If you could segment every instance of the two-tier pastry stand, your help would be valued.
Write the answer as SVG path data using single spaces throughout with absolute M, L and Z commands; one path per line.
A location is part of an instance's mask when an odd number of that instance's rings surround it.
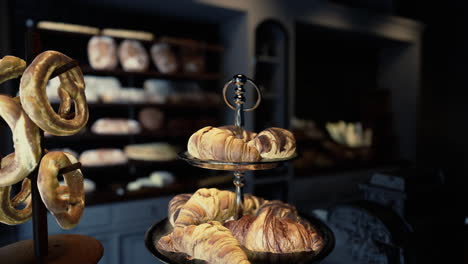
M 296 154 L 285 159 L 279 159 L 263 160 L 256 162 L 232 162 L 208 160 L 201 160 L 191 156 L 187 151 L 179 154 L 179 158 L 186 161 L 191 165 L 207 169 L 218 170 L 233 171 L 234 177 L 234 183 L 236 195 L 236 211 L 235 218 L 237 219 L 243 216 L 243 189 L 245 172 L 248 171 L 264 170 L 276 168 L 284 163 L 293 159 L 297 156 Z M 236 137 L 242 139 L 244 132 L 244 112 L 253 111 L 260 105 L 262 98 L 261 92 L 255 83 L 244 75 L 238 74 L 233 77 L 233 79 L 226 83 L 223 89 L 223 95 L 225 103 L 232 109 L 235 111 L 234 121 L 235 125 L 235 130 L 234 130 Z M 257 100 L 253 107 L 249 108 L 244 107 L 246 99 L 244 95 L 245 93 L 245 84 L 250 83 L 252 87 L 254 87 L 257 93 Z M 234 83 L 234 104 L 233 106 L 227 98 L 227 89 Z
M 246 171 L 266 170 L 276 168 L 297 157 L 297 153 L 285 159 L 277 159 L 263 160 L 256 162 L 231 162 L 208 160 L 201 160 L 193 157 L 186 151 L 179 154 L 179 158 L 186 161 L 191 165 L 202 168 L 213 170 L 233 171 L 236 196 L 236 211 L 235 218 L 238 219 L 243 216 L 243 198 L 244 176 Z M 253 81 L 243 75 L 237 74 L 224 86 L 223 91 L 224 102 L 235 111 L 235 135 L 242 140 L 244 129 L 244 112 L 254 110 L 259 106 L 262 99 L 261 91 Z M 301 215 L 304 218 L 310 222 L 322 236 L 325 242 L 325 246 L 318 254 L 314 255 L 309 252 L 283 254 L 248 252 L 249 260 L 252 256 L 255 260 L 250 263 L 317 263 L 328 255 L 334 249 L 334 236 L 330 229 L 318 219 Z M 186 254 L 166 252 L 163 254 L 155 248 L 155 241 L 170 232 L 172 228 L 166 217 L 166 219 L 151 226 L 146 234 L 145 243 L 149 251 L 161 261 L 171 264 L 190 264 L 207 263 L 199 260 L 187 259 Z M 258 97 L 253 107 L 249 108 L 244 108 L 245 100 L 245 90 L 244 86 L 248 83 L 255 88 Z M 228 88 L 234 83 L 234 106 L 229 101 L 226 96 Z

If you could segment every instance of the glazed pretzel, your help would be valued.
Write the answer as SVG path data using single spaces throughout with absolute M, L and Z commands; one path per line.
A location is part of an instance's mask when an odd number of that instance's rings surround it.
M 62 136 L 72 135 L 78 132 L 86 125 L 89 115 L 85 94 L 85 86 L 82 72 L 79 67 L 75 67 L 59 75 L 60 81 L 59 94 L 63 103 L 58 115 L 53 109 L 48 100 L 45 89 L 49 79 L 54 70 L 72 61 L 72 59 L 61 53 L 56 51 L 45 51 L 37 56 L 24 72 L 21 79 L 20 90 L 21 103 L 24 109 L 31 119 L 43 130 L 53 135 Z M 68 113 L 71 109 L 71 101 L 74 101 L 75 114 L 71 119 L 67 119 Z
M 4 164 L 0 170 L 0 187 L 6 187 L 21 181 L 26 177 L 34 170 L 38 163 L 41 155 L 39 130 L 36 125 L 32 122 L 23 110 L 17 99 L 4 95 L 0 95 L 0 115 L 6 122 L 12 131 L 13 137 L 13 144 L 15 151 L 15 155 L 11 157 L 12 161 Z
M 0 187 L 0 222 L 5 224 L 12 225 L 22 224 L 30 219 L 32 215 L 32 206 L 30 197 L 31 189 L 31 183 L 29 179 L 25 178 L 22 183 L 22 187 L 20 192 L 12 199 L 10 198 L 12 186 Z M 8 166 L 8 164 L 14 162 L 14 155 L 13 153 L 2 159 L 1 163 L 1 167 Z M 18 205 L 25 203 L 25 207 L 22 209 L 17 209 Z
M 26 67 L 26 62 L 23 60 L 19 58 L 12 56 L 6 56 L 1 59 L 0 60 L 0 84 L 10 79 L 16 78 L 20 76 L 22 74 Z
M 85 195 L 84 194 L 83 175 L 79 169 L 63 174 L 66 185 L 60 185 L 58 179 L 59 170 L 78 162 L 76 158 L 69 153 L 57 151 L 47 153 L 42 159 L 39 167 L 38 182 L 38 187 L 42 200 L 49 211 L 53 214 L 56 219 L 58 224 L 64 229 L 70 229 L 77 225 L 83 212 Z

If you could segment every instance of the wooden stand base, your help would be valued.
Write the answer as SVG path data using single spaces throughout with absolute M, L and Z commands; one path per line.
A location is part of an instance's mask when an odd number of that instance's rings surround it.
M 91 237 L 82 235 L 52 235 L 48 237 L 48 255 L 45 259 L 44 263 L 51 264 L 97 264 L 103 255 L 103 247 L 99 241 Z M 0 263 L 19 264 L 29 264 L 38 263 L 34 253 L 33 240 L 23 240 L 0 248 Z

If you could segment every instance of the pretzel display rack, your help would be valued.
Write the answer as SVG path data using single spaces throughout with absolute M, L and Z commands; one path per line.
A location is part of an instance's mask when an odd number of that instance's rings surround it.
M 275 159 L 263 160 L 256 162 L 231 162 L 207 160 L 198 159 L 190 155 L 187 150 L 178 155 L 180 159 L 184 160 L 190 164 L 190 165 L 213 170 L 218 170 L 233 171 L 234 178 L 233 182 L 235 187 L 236 199 L 236 209 L 235 218 L 238 219 L 243 216 L 243 199 L 244 197 L 243 188 L 245 184 L 244 176 L 246 171 L 265 170 L 275 168 L 297 157 L 297 153 L 285 159 Z M 242 139 L 244 132 L 244 112 L 253 111 L 260 105 L 262 99 L 262 95 L 260 90 L 252 80 L 241 74 L 236 74 L 230 81 L 226 83 L 223 89 L 223 97 L 226 104 L 235 111 L 234 119 L 235 133 L 236 137 Z M 256 103 L 250 108 L 245 108 L 245 104 L 246 100 L 245 95 L 245 84 L 249 84 L 256 90 L 257 96 Z M 234 87 L 234 106 L 227 98 L 227 89 L 233 85 Z
M 41 155 L 37 167 L 27 176 L 31 181 L 31 192 L 32 214 L 32 223 L 34 255 L 35 263 L 41 264 L 46 263 L 49 249 L 48 223 L 47 220 L 47 209 L 41 198 L 38 187 L 38 177 L 40 160 L 47 152 L 43 145 L 44 137 L 44 131 L 39 128 L 40 134 L 40 143 Z M 32 31 L 28 30 L 25 36 L 25 51 L 26 61 L 29 65 L 34 57 L 39 53 L 40 48 L 38 36 L 34 35 Z M 49 80 L 78 66 L 77 60 L 73 60 L 55 69 L 50 76 Z M 62 175 L 81 168 L 81 163 L 77 162 L 63 168 L 58 171 L 60 176 Z

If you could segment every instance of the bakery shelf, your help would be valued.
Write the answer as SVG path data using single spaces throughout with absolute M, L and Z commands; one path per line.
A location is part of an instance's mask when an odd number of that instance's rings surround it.
M 162 109 L 208 109 L 225 107 L 225 105 L 220 103 L 89 103 L 88 106 L 93 109 L 104 108 L 121 108 L 126 107 L 124 108 L 132 107 L 137 108 L 154 107 Z
M 181 80 L 202 81 L 206 81 L 219 80 L 223 78 L 223 75 L 219 73 L 187 73 L 179 72 L 170 74 L 166 74 L 153 70 L 140 72 L 134 71 L 125 71 L 121 69 L 107 70 L 98 70 L 92 69 L 90 66 L 84 65 L 80 66 L 84 74 L 96 75 L 103 76 L 108 76 L 133 77 L 147 77 L 164 79 L 173 80 Z
M 170 38 L 164 38 L 158 39 L 152 41 L 144 40 L 137 40 L 146 43 L 167 43 L 175 46 L 184 47 L 189 47 L 206 50 L 207 51 L 220 52 L 224 51 L 224 46 L 217 44 L 210 44 L 202 42 L 194 41 L 195 42 L 187 41 L 180 41 L 176 39 Z M 89 38 L 95 35 L 94 34 L 78 32 L 64 31 L 54 30 L 48 29 L 36 28 L 36 30 L 40 32 L 59 35 L 63 35 L 73 37 L 80 37 Z M 112 38 L 117 39 L 125 39 L 118 37 L 112 36 Z
M 154 161 L 148 160 L 138 160 L 130 159 L 128 164 L 133 166 L 140 167 L 147 167 L 156 168 L 160 166 L 169 167 L 177 167 L 185 164 L 179 160 L 176 159 L 172 160 L 159 160 L 161 161 L 155 160 Z
M 55 136 L 48 136 L 44 138 L 45 143 L 64 142 L 81 142 L 79 141 L 88 142 L 100 142 L 104 143 L 109 142 L 131 142 L 136 138 L 146 140 L 158 140 L 166 138 L 167 139 L 187 138 L 191 135 L 187 131 L 165 130 L 159 130 L 161 131 L 149 132 L 143 132 L 138 134 L 130 135 L 123 135 L 95 134 L 90 132 L 86 132 L 71 136 L 67 137 Z
M 207 102 L 199 103 L 195 102 L 179 103 L 110 103 L 94 102 L 92 103 L 88 103 L 88 106 L 91 111 L 98 110 L 124 109 L 133 108 L 140 108 L 153 107 L 164 110 L 198 110 L 202 109 L 205 110 L 225 108 L 225 104 L 219 103 L 213 103 Z M 58 109 L 60 103 L 53 103 L 51 104 L 54 109 Z

